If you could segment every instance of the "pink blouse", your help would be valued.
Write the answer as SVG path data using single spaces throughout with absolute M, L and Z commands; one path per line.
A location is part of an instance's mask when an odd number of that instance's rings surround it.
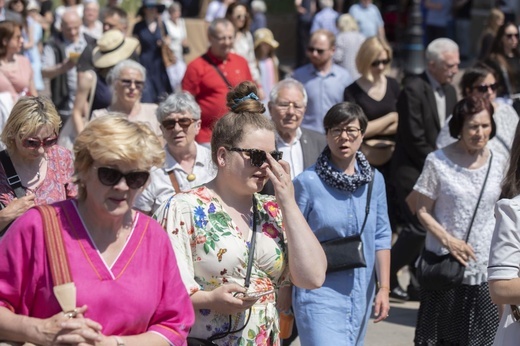
M 3 65 L 0 65 L 0 92 L 10 92 L 13 96 L 13 100 L 17 100 L 21 93 L 29 91 L 29 87 L 33 77 L 33 72 L 31 64 L 28 58 L 22 55 L 15 54 L 14 59 L 14 64 L 11 64 L 7 67 Z

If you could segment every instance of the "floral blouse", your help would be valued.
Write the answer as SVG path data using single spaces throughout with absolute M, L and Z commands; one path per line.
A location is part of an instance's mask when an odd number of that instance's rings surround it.
M 205 187 L 200 187 L 188 192 L 175 195 L 156 211 L 154 216 L 168 232 L 174 248 L 183 281 L 190 295 L 200 290 L 210 291 L 226 283 L 236 283 L 244 286 L 248 260 L 250 240 L 253 232 L 249 232 L 249 239 L 244 239 L 241 232 L 215 196 Z M 255 253 L 251 276 L 249 291 L 263 291 L 289 284 L 289 269 L 287 263 L 287 252 L 281 212 L 273 196 L 257 195 L 257 219 Z M 252 308 L 250 320 L 242 331 L 231 334 L 214 342 L 220 345 L 280 345 L 279 336 L 279 319 L 275 304 L 275 293 L 261 297 Z M 207 338 L 215 334 L 227 332 L 229 324 L 229 315 L 225 315 L 206 309 L 195 310 L 196 322 L 191 331 L 189 336 Z M 232 316 L 231 331 L 240 329 L 247 320 L 249 312 L 247 311 Z

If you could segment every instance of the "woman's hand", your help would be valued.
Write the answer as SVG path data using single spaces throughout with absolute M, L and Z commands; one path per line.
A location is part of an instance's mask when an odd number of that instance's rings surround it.
M 0 230 L 6 227 L 13 221 L 24 213 L 30 208 L 35 206 L 35 194 L 30 194 L 20 198 L 16 198 L 11 201 L 5 208 L 0 211 Z
M 468 244 L 464 240 L 458 239 L 450 235 L 448 235 L 447 239 L 445 244 L 449 251 L 451 255 L 455 257 L 459 262 L 465 266 L 469 263 L 467 262 L 471 257 L 474 261 L 476 259 L 473 248 Z
M 294 188 L 291 177 L 290 172 L 290 167 L 288 162 L 281 160 L 277 162 L 268 152 L 267 157 L 269 165 L 266 170 L 267 174 L 271 181 L 273 185 L 276 199 L 280 205 L 290 200 L 294 201 Z
M 378 291 L 375 299 L 374 308 L 374 314 L 376 318 L 373 323 L 377 323 L 381 321 L 386 319 L 389 315 L 390 306 L 389 303 L 389 292 L 388 288 L 381 287 Z
M 234 314 L 242 312 L 246 310 L 256 303 L 257 300 L 246 300 L 235 297 L 235 293 L 245 293 L 247 289 L 237 284 L 231 283 L 229 284 L 225 284 L 208 293 L 210 296 L 209 298 L 211 302 L 208 307 L 209 308 L 223 314 Z

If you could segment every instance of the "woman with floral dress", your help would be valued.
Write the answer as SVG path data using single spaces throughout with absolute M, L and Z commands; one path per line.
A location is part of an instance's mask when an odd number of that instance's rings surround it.
M 218 169 L 217 177 L 205 185 L 185 193 L 180 193 L 171 198 L 156 212 L 155 216 L 164 226 L 170 235 L 185 286 L 189 292 L 196 312 L 196 321 L 189 336 L 206 339 L 221 333 L 215 343 L 221 345 L 280 345 L 278 315 L 275 305 L 275 295 L 278 288 L 291 282 L 297 286 L 308 289 L 319 288 L 325 279 L 326 261 L 322 248 L 305 221 L 294 200 L 294 192 L 288 163 L 280 160 L 282 154 L 275 150 L 274 125 L 263 115 L 265 108 L 256 95 L 256 88 L 252 82 L 243 82 L 228 94 L 228 106 L 233 110 L 218 121 L 214 127 L 211 144 L 212 158 Z M 249 252 L 253 237 L 255 237 L 250 287 L 244 287 L 249 258 Z M 272 180 L 276 197 L 258 194 L 268 179 Z M 274 294 L 267 294 L 256 299 L 241 299 L 237 293 L 269 293 L 274 288 Z

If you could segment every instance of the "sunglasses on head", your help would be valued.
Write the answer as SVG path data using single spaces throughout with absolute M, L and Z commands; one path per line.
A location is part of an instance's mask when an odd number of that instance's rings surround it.
M 57 143 L 58 139 L 56 135 L 55 136 L 49 137 L 42 140 L 35 138 L 26 138 L 22 140 L 22 144 L 25 148 L 34 149 L 39 149 L 40 147 L 47 148 L 51 147 Z
M 497 90 L 499 86 L 497 82 L 493 84 L 486 85 L 486 84 L 481 85 L 473 86 L 473 89 L 476 89 L 478 92 L 483 93 L 487 92 L 490 88 L 492 91 L 496 91 Z
M 184 129 L 188 128 L 190 125 L 196 121 L 195 119 L 187 118 L 181 118 L 179 119 L 169 119 L 165 120 L 161 123 L 163 127 L 167 130 L 173 130 L 175 127 L 178 123 L 180 127 Z
M 316 52 L 320 55 L 321 55 L 327 50 L 325 49 L 320 49 L 312 47 L 308 47 L 307 50 L 310 54 L 314 54 L 312 53 Z
M 377 67 L 381 64 L 385 65 L 385 66 L 389 64 L 391 61 L 391 59 L 386 59 L 382 60 L 376 60 L 373 62 L 371 64 L 372 67 Z
M 124 87 L 129 88 L 134 84 L 136 89 L 141 90 L 144 88 L 144 81 L 133 80 L 129 79 L 119 79 L 119 80 Z
M 511 38 L 516 37 L 518 40 L 519 36 L 519 33 L 507 33 L 505 36 L 509 39 L 513 39 Z
M 234 148 L 234 147 L 229 149 L 229 151 L 242 152 L 246 152 L 249 157 L 251 161 L 251 165 L 257 167 L 261 167 L 267 160 L 267 155 L 265 151 L 257 149 L 252 149 Z M 269 154 L 277 161 L 281 160 L 283 156 L 283 153 L 279 151 L 273 151 Z
M 124 176 L 126 183 L 129 188 L 134 189 L 138 189 L 142 187 L 147 181 L 149 177 L 150 173 L 146 171 L 139 171 L 131 172 L 124 174 L 120 171 L 116 169 L 107 167 L 98 167 L 97 170 L 98 174 L 98 178 L 101 183 L 106 186 L 116 186 Z

